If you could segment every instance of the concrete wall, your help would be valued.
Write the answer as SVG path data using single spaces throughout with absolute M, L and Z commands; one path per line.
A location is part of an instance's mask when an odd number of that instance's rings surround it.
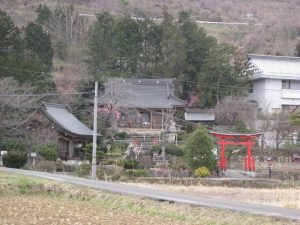
M 274 113 L 281 109 L 283 105 L 292 105 L 290 106 L 300 105 L 300 81 L 291 81 L 290 85 L 291 89 L 282 89 L 282 80 L 272 79 L 261 79 L 253 81 L 253 93 L 248 93 L 248 100 L 254 100 L 259 104 L 258 108 L 261 108 L 263 112 Z

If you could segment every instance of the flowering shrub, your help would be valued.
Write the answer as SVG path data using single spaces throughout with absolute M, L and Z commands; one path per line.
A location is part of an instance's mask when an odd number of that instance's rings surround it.
M 209 177 L 211 174 L 208 168 L 206 167 L 200 167 L 196 169 L 195 172 L 195 176 L 198 177 L 203 177 L 201 178 L 205 177 Z

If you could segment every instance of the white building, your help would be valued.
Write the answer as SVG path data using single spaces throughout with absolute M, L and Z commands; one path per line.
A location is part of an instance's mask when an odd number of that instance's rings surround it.
M 241 75 L 248 76 L 252 80 L 253 84 L 249 89 L 248 99 L 249 101 L 258 105 L 258 111 L 260 112 L 279 113 L 283 111 L 290 111 L 300 104 L 300 57 L 273 56 L 248 54 L 248 61 L 244 69 L 242 70 Z

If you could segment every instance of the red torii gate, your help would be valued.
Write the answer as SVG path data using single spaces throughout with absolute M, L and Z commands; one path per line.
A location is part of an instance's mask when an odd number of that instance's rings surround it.
M 226 171 L 227 167 L 227 159 L 225 156 L 225 146 L 228 145 L 242 145 L 247 146 L 247 155 L 244 159 L 244 165 L 245 171 L 255 171 L 255 160 L 251 153 L 251 146 L 255 146 L 255 142 L 251 141 L 252 139 L 257 138 L 261 135 L 263 134 L 261 133 L 250 133 L 246 134 L 238 133 L 223 133 L 215 131 L 211 131 L 210 133 L 215 137 L 222 139 L 216 143 L 222 146 L 221 147 L 220 162 L 219 160 L 221 170 Z M 242 141 L 227 141 L 227 139 L 236 139 L 238 138 L 244 140 Z

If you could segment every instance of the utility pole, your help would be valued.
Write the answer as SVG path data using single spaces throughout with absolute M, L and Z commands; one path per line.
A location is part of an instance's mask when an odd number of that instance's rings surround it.
M 97 117 L 98 93 L 98 83 L 96 80 L 95 84 L 95 88 L 94 105 L 94 113 L 93 130 L 93 141 L 92 158 L 92 179 L 96 180 L 96 157 L 97 139 Z

